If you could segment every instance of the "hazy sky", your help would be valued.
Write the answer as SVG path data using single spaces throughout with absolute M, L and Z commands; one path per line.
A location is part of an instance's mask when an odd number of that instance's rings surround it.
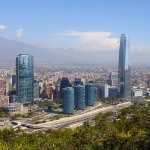
M 77 50 L 90 51 L 106 50 L 107 51 L 118 50 L 119 45 L 118 41 L 121 33 L 125 33 L 129 35 L 130 41 L 131 51 L 150 51 L 150 0 L 0 0 L 0 36 L 5 38 L 10 39 L 21 41 L 27 43 L 40 47 L 47 48 L 57 47 L 68 48 L 73 48 Z

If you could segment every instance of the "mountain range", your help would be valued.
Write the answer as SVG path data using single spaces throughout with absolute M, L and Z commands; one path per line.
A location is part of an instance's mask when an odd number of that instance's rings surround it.
M 114 51 L 101 51 L 91 52 L 77 51 L 71 48 L 67 49 L 68 50 L 61 48 L 49 48 L 45 49 L 34 46 L 17 41 L 13 40 L 8 40 L 1 37 L 0 38 L 0 62 L 10 62 L 15 63 L 15 59 L 16 55 L 21 54 L 31 54 L 34 56 L 34 60 L 37 61 L 45 62 L 50 63 L 72 64 L 117 64 L 118 60 L 119 52 L 118 50 Z M 149 57 L 146 53 L 138 52 L 131 52 L 131 57 L 132 63 L 149 63 L 150 61 Z

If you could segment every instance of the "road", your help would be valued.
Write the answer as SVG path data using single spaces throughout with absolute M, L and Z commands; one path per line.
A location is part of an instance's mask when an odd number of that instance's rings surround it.
M 54 129 L 63 128 L 67 126 L 75 124 L 89 120 L 93 118 L 98 114 L 101 113 L 105 113 L 111 111 L 118 110 L 123 108 L 128 107 L 133 103 L 130 102 L 125 102 L 117 105 L 111 106 L 106 107 L 93 110 L 90 111 L 85 113 L 69 117 L 61 118 L 58 120 L 50 121 L 45 123 L 37 124 L 39 125 L 28 124 L 24 124 L 24 126 L 26 126 L 30 128 L 40 129 L 41 128 L 45 128 L 49 129 L 47 128 Z

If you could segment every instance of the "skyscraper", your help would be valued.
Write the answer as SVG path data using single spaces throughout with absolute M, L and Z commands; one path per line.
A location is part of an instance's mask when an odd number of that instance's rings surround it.
M 34 83 L 34 99 L 39 99 L 39 94 L 40 96 L 39 92 L 40 94 L 39 89 L 39 83 Z
M 11 77 L 11 84 L 13 88 L 16 82 L 16 75 L 12 74 Z
M 60 87 L 61 99 L 63 96 L 63 88 L 70 87 L 71 87 L 71 85 L 69 81 L 68 77 L 63 77 L 61 81 Z
M 32 104 L 34 99 L 34 77 L 33 56 L 28 54 L 19 54 L 21 55 L 16 56 L 16 90 L 18 97 L 18 102 L 21 103 L 27 104 L 30 103 Z
M 113 86 L 118 87 L 118 73 L 114 72 L 113 71 L 110 75 L 109 73 L 109 78 L 108 82 L 110 86 Z
M 88 106 L 93 106 L 94 105 L 95 95 L 95 85 L 93 83 L 89 83 L 85 85 L 85 105 Z
M 71 87 L 65 87 L 67 88 L 63 88 L 63 112 L 67 114 L 73 114 L 74 112 L 74 89 Z
M 123 98 L 131 97 L 131 89 L 130 84 L 131 78 L 130 80 L 131 72 L 130 61 L 129 46 L 129 42 L 127 37 L 126 34 L 121 34 L 120 42 L 119 57 L 118 74 L 118 88 L 119 96 Z
M 99 97 L 102 98 L 107 98 L 109 94 L 109 86 L 106 84 L 97 84 L 98 94 Z
M 74 87 L 74 91 L 75 103 L 75 108 L 80 110 L 84 110 L 85 108 L 85 86 L 81 85 L 78 85 Z
M 74 85 L 75 86 L 79 85 L 83 85 L 83 81 L 81 79 L 77 78 L 75 78 Z

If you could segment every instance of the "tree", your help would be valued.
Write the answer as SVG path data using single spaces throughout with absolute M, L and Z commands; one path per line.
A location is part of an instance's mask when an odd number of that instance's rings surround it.
M 56 104 L 62 104 L 62 99 L 60 99 L 56 98 L 55 100 Z
M 6 117 L 8 115 L 4 112 L 0 112 L 0 117 Z

